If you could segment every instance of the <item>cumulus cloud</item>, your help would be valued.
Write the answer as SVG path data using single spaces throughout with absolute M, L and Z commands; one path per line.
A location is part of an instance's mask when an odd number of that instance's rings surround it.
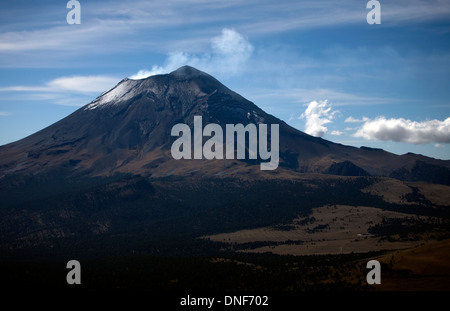
M 373 120 L 366 120 L 354 135 L 356 137 L 361 137 L 370 140 L 376 140 L 402 142 L 416 144 L 424 144 L 433 142 L 438 143 L 450 143 L 450 117 L 442 121 L 436 119 L 419 122 L 409 120 L 401 118 L 395 119 L 396 118 L 387 119 L 384 117 L 379 117 Z
M 322 137 L 328 130 L 325 125 L 331 123 L 337 111 L 333 111 L 331 106 L 327 100 L 322 101 L 313 101 L 309 103 L 307 108 L 304 113 L 300 115 L 299 119 L 306 119 L 305 132 L 310 135 L 318 137 Z
M 175 70 L 184 65 L 189 65 L 214 74 L 221 74 L 232 75 L 241 72 L 249 58 L 251 57 L 254 49 L 250 42 L 245 37 L 235 30 L 225 28 L 220 35 L 211 39 L 211 52 L 196 55 L 183 52 L 173 52 L 169 54 L 163 66 L 153 65 L 151 70 L 144 69 L 129 78 L 134 79 L 142 79 L 152 75 L 168 73 Z

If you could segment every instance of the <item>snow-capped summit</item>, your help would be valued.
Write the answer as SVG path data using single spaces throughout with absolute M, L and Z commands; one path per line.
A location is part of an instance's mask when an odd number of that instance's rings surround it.
M 96 99 L 91 103 L 87 105 L 84 109 L 89 110 L 95 109 L 103 105 L 110 105 L 119 103 L 127 100 L 133 97 L 137 91 L 135 87 L 137 81 L 128 79 L 124 79 L 113 88 L 110 90 L 102 94 Z

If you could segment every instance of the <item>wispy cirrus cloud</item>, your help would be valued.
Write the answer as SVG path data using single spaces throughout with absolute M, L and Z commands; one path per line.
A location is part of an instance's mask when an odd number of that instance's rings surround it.
M 20 98 L 12 99 L 8 100 L 31 100 L 44 101 L 55 104 L 65 106 L 82 106 L 92 100 L 95 96 L 112 88 L 121 80 L 112 76 L 96 75 L 91 75 L 89 76 L 81 76 L 59 77 L 52 80 L 40 86 L 14 86 L 0 87 L 0 93 L 21 93 Z
M 340 136 L 345 134 L 345 132 L 337 130 L 332 130 L 330 134 L 334 136 Z
M 280 99 L 293 101 L 299 103 L 310 102 L 315 100 L 315 98 L 332 98 L 334 106 L 361 106 L 384 105 L 406 101 L 411 99 L 368 96 L 329 88 L 313 88 L 309 89 L 299 88 L 279 88 L 269 89 L 256 89 L 247 91 L 253 99 L 262 100 L 266 99 L 273 100 Z
M 344 122 L 347 123 L 360 123 L 369 121 L 370 119 L 366 117 L 361 118 L 363 119 L 358 119 L 354 118 L 351 116 L 349 117 L 347 117 Z
M 68 50 L 75 49 L 80 50 L 101 40 L 109 48 L 124 49 L 126 45 L 116 43 L 126 41 L 142 47 L 151 44 L 151 40 L 146 41 L 136 40 L 143 31 L 156 31 L 161 32 L 170 31 L 175 27 L 202 27 L 201 31 L 195 31 L 195 38 L 208 36 L 219 27 L 223 28 L 231 24 L 250 35 L 257 35 L 338 25 L 352 24 L 364 22 L 368 11 L 365 4 L 358 0 L 350 0 L 338 4 L 334 1 L 281 1 L 275 2 L 270 0 L 230 1 L 203 1 L 199 0 L 189 1 L 174 0 L 170 1 L 109 1 L 107 6 L 102 2 L 93 1 L 82 6 L 82 24 L 77 27 L 71 27 L 65 24 L 65 5 L 48 4 L 45 8 L 47 18 L 45 28 L 32 30 L 21 29 L 15 30 L 8 28 L 3 32 L 0 26 L 0 52 L 43 50 L 49 49 Z M 450 3 L 445 0 L 402 0 L 382 5 L 383 23 L 402 23 L 406 21 L 418 22 L 423 21 L 446 20 L 450 15 Z M 165 46 L 180 40 L 181 36 L 162 36 L 157 37 L 159 42 L 154 42 L 154 46 Z M 42 21 L 36 22 L 36 10 L 28 10 L 22 18 L 32 25 L 42 25 Z M 18 10 L 13 7 L 9 9 L 13 15 Z M 8 15 L 7 10 L 4 15 Z
M 60 77 L 52 80 L 41 86 L 14 86 L 0 87 L 0 92 L 71 92 L 87 94 L 103 92 L 111 88 L 120 81 L 116 77 L 97 75 L 99 76 L 82 76 Z
M 109 76 L 96 75 L 94 76 L 80 76 L 62 77 L 52 80 L 47 84 L 49 88 L 57 90 L 65 90 L 77 92 L 82 93 L 92 93 L 103 92 L 111 88 L 120 81 L 117 78 Z

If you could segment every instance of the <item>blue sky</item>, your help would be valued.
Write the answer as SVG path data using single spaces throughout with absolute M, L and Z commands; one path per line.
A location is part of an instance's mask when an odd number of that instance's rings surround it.
M 66 0 L 16 1 L 1 2 L 0 11 L 0 145 L 23 138 L 63 118 L 114 86 L 125 77 L 140 78 L 153 74 L 167 73 L 187 64 L 207 72 L 266 111 L 307 133 L 346 145 L 382 148 L 397 154 L 412 152 L 443 159 L 450 159 L 450 2 L 446 0 L 381 0 L 381 24 L 369 25 L 366 20 L 369 10 L 365 0 L 294 0 L 223 0 L 107 1 L 81 0 L 81 24 L 68 24 L 66 18 L 69 11 Z

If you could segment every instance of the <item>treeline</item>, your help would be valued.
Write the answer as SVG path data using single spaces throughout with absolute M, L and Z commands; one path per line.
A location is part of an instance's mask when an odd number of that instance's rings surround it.
M 24 180 L 16 190 L 12 185 L 19 182 L 9 179 L 9 187 L 16 197 L 20 188 L 32 191 L 30 197 L 10 203 L 9 207 L 0 209 L 0 223 L 2 227 L 0 245 L 3 257 L 12 254 L 28 254 L 33 250 L 35 256 L 41 255 L 53 258 L 58 255 L 74 254 L 78 256 L 105 256 L 113 254 L 199 255 L 220 253 L 221 247 L 211 241 L 199 240 L 200 236 L 268 226 L 278 226 L 277 230 L 290 230 L 293 218 L 310 216 L 312 208 L 330 204 L 341 205 L 368 206 L 423 215 L 448 214 L 448 209 L 417 204 L 404 206 L 385 202 L 382 198 L 360 191 L 377 180 L 371 177 L 362 177 L 308 180 L 243 180 L 232 178 L 190 178 L 174 177 L 149 179 L 141 176 L 116 176 L 109 179 L 75 179 L 65 182 L 60 178 L 45 180 Z M 37 198 L 38 189 L 49 187 L 59 182 L 56 192 L 50 194 L 48 189 Z M 314 218 L 306 218 L 313 224 Z M 325 229 L 317 226 L 314 230 Z
M 325 290 L 341 291 L 348 290 L 369 290 L 374 288 L 367 285 L 365 277 L 367 273 L 365 265 L 366 259 L 382 253 L 372 253 L 363 254 L 295 256 L 283 256 L 268 254 L 244 254 L 228 253 L 221 257 L 199 256 L 137 256 L 133 255 L 81 260 L 82 274 L 82 284 L 79 289 L 90 291 L 145 291 L 149 293 L 153 291 L 187 291 L 191 293 L 198 291 L 247 291 L 302 291 Z M 66 261 L 55 261 L 48 262 L 0 262 L 0 266 L 3 270 L 2 279 L 9 289 L 32 290 L 64 289 L 71 290 L 72 294 L 77 288 L 66 284 Z
M 383 239 L 394 240 L 419 240 L 423 234 L 427 234 L 431 238 L 441 239 L 450 237 L 450 219 L 447 218 L 421 217 L 397 218 L 383 217 L 381 223 L 369 227 L 368 232 Z

